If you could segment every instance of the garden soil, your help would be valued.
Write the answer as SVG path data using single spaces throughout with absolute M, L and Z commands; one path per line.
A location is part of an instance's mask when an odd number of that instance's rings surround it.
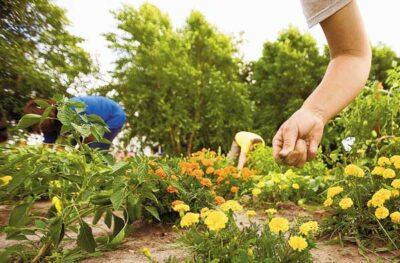
M 102 263 L 119 262 L 123 263 L 144 262 L 148 261 L 141 252 L 141 249 L 145 247 L 150 249 L 150 250 L 155 261 L 162 262 L 171 257 L 178 259 L 183 259 L 189 255 L 189 251 L 177 242 L 178 235 L 171 226 L 167 226 L 142 222 L 136 222 L 134 228 L 134 232 L 124 240 L 124 243 L 116 250 L 104 252 L 100 256 L 83 260 L 82 262 L 89 263 Z M 333 244 L 324 240 L 317 241 L 317 248 L 312 249 L 313 261 L 317 263 L 347 263 L 370 262 L 392 262 L 392 254 L 375 254 L 366 252 L 362 252 L 353 244 L 346 244 L 342 246 L 338 244 Z M 322 213 L 318 211 L 313 212 L 309 212 L 302 208 L 290 203 L 287 203 L 278 205 L 279 215 L 289 219 L 300 216 L 307 216 L 312 217 L 316 220 L 321 219 Z M 6 205 L 0 205 L 0 226 L 6 225 L 11 208 Z M 50 202 L 43 201 L 35 204 L 34 207 L 38 214 L 45 214 L 51 205 Z M 21 241 L 6 240 L 4 234 L 0 234 L 0 249 L 15 244 Z M 237 217 L 238 224 L 243 226 L 249 223 L 245 215 L 238 214 Z M 265 220 L 265 216 L 261 211 L 255 220 L 260 221 Z M 102 234 L 101 225 L 100 228 L 94 228 L 93 232 L 96 236 Z M 68 247 L 73 246 L 73 244 L 64 244 Z M 84 221 L 91 222 L 90 218 Z

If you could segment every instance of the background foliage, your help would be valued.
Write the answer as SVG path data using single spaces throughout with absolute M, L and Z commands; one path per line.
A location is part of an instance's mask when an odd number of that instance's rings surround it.
M 83 81 L 83 77 L 93 71 L 92 62 L 89 54 L 78 45 L 84 40 L 71 34 L 65 29 L 69 23 L 64 10 L 47 0 L 18 1 L 10 0 L 2 0 L 0 6 L 0 107 L 7 111 L 8 120 L 20 118 L 24 103 L 32 97 L 49 97 L 57 93 L 61 94 L 65 93 L 67 88 L 76 85 Z

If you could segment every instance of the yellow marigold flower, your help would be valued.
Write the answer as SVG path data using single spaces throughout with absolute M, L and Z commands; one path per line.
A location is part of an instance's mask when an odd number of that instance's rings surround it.
M 203 219 L 205 219 L 211 211 L 209 208 L 205 207 L 201 209 L 200 212 L 200 217 Z
M 353 207 L 353 202 L 351 198 L 344 198 L 340 200 L 339 205 L 341 208 L 345 210 L 351 207 L 352 205 Z
M 246 214 L 249 219 L 255 217 L 257 215 L 255 211 L 253 210 L 248 210 L 246 213 Z
M 233 200 L 229 200 L 224 203 L 220 205 L 220 207 L 223 211 L 228 212 L 226 211 L 232 210 L 234 212 L 239 212 L 243 211 L 243 208 L 237 201 Z
M 292 188 L 297 190 L 298 189 L 300 188 L 299 184 L 295 183 L 293 183 L 292 186 Z
M 344 171 L 346 175 L 349 175 L 357 177 L 364 177 L 364 172 L 361 168 L 356 165 L 352 164 L 346 166 Z
M 305 238 L 298 236 L 291 236 L 288 242 L 290 246 L 293 250 L 302 251 L 308 247 L 308 244 Z
M 400 179 L 396 179 L 392 181 L 391 186 L 397 189 L 399 189 L 400 187 Z
M 391 162 L 389 158 L 385 157 L 380 157 L 377 162 L 379 166 L 382 166 L 391 165 Z
M 225 228 L 228 221 L 228 217 L 221 211 L 216 211 L 214 210 L 209 212 L 204 222 L 207 226 L 209 230 L 214 231 L 218 231 L 221 229 Z
M 392 178 L 396 177 L 395 171 L 393 169 L 387 168 L 387 170 L 386 168 L 382 174 L 383 177 L 386 178 Z
M 180 222 L 180 226 L 183 227 L 188 227 L 199 222 L 199 217 L 200 215 L 196 213 L 194 213 L 188 212 L 190 213 L 186 213 L 182 218 Z
M 261 189 L 257 188 L 254 188 L 252 191 L 253 196 L 257 197 L 260 193 L 261 195 L 262 190 L 261 192 Z
M 383 188 L 379 190 L 372 196 L 372 197 L 370 201 L 371 202 L 370 204 L 375 207 L 383 206 L 383 205 L 387 199 L 388 201 L 392 196 L 392 192 L 389 190 Z
M 389 210 L 386 207 L 382 206 L 383 207 L 378 207 L 375 211 L 375 215 L 378 219 L 382 219 L 386 218 L 389 214 Z
M 260 181 L 260 182 L 256 184 L 257 189 L 258 188 L 262 188 L 265 187 L 266 184 L 265 181 Z
M 395 189 L 394 189 L 392 190 L 391 191 L 391 197 L 398 197 L 400 194 L 399 190 Z
M 375 197 L 374 199 L 374 197 L 368 201 L 367 206 L 379 207 L 384 205 L 385 201 L 386 200 L 380 197 Z
M 190 207 L 188 205 L 184 204 L 178 204 L 172 207 L 174 211 L 179 212 L 186 212 L 190 210 Z
M 332 198 L 343 191 L 343 188 L 339 186 L 336 186 L 328 188 L 327 193 L 327 198 Z
M 400 212 L 397 211 L 392 213 L 391 212 L 390 217 L 392 222 L 398 224 L 400 223 Z
M 393 163 L 396 169 L 400 169 L 400 161 L 397 161 Z
M 265 213 L 272 215 L 277 213 L 277 210 L 273 208 L 271 208 L 264 211 L 267 212 Z
M 143 250 L 141 250 L 143 254 L 144 254 L 146 258 L 151 259 L 152 255 L 149 249 L 150 248 L 145 247 L 143 248 L 141 249 Z
M 332 205 L 333 203 L 333 199 L 332 198 L 328 198 L 324 201 L 323 205 L 326 207 L 328 207 Z
M 300 232 L 305 235 L 307 235 L 311 232 L 317 232 L 319 227 L 318 228 L 318 223 L 315 221 L 308 221 L 310 222 L 303 223 L 299 228 Z
M 0 176 L 0 181 L 2 181 L 2 185 L 4 186 L 9 184 L 12 179 L 12 177 L 10 176 L 2 176 L 1 178 Z
M 62 213 L 62 204 L 61 200 L 57 197 L 53 197 L 52 199 L 52 203 L 54 206 L 56 210 L 58 215 L 61 215 Z
M 281 232 L 285 232 L 289 230 L 289 223 L 287 219 L 280 217 L 274 217 L 276 218 L 272 218 L 268 225 L 271 231 L 272 232 L 276 234 L 280 233 Z
M 400 162 L 400 155 L 395 155 L 390 158 L 390 162 L 394 163 L 399 162 Z
M 384 173 L 385 169 L 385 168 L 380 166 L 376 166 L 376 168 L 375 166 L 371 173 L 373 175 L 382 175 Z

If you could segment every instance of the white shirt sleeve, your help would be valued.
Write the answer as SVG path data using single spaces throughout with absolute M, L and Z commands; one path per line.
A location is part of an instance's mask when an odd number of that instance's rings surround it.
M 307 20 L 307 23 L 310 28 L 315 25 L 321 22 L 335 13 L 351 2 L 353 0 L 300 0 L 303 8 L 303 12 Z

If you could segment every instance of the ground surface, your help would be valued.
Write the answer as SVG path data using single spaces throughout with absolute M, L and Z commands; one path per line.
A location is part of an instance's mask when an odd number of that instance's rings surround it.
M 120 262 L 124 263 L 139 262 L 147 262 L 141 251 L 143 247 L 149 248 L 155 260 L 162 262 L 171 257 L 175 257 L 179 259 L 183 259 L 189 255 L 189 251 L 177 242 L 178 234 L 169 226 L 143 223 L 139 222 L 135 224 L 135 231 L 125 239 L 124 243 L 116 250 L 105 252 L 99 257 L 83 260 L 83 262 L 90 263 L 101 263 Z M 355 245 L 346 243 L 343 247 L 337 244 L 323 240 L 319 240 L 316 248 L 312 250 L 314 262 L 321 263 L 347 263 L 370 262 L 393 262 L 391 254 L 383 254 L 377 255 L 370 253 L 359 251 Z M 317 211 L 312 213 L 292 204 L 281 204 L 279 207 L 279 215 L 289 218 L 300 216 L 310 216 L 318 220 L 323 215 Z M 8 216 L 10 212 L 10 207 L 3 204 L 0 208 L 0 227 L 6 224 Z M 4 234 L 0 234 L 0 249 L 17 243 L 19 241 L 6 240 Z M 49 207 L 49 202 L 41 202 L 35 205 L 35 209 L 39 212 L 45 213 Z M 237 219 L 239 223 L 244 225 L 249 223 L 244 215 L 238 215 Z M 101 229 L 95 229 L 94 234 L 100 234 Z M 265 218 L 261 215 L 256 220 L 264 220 Z

